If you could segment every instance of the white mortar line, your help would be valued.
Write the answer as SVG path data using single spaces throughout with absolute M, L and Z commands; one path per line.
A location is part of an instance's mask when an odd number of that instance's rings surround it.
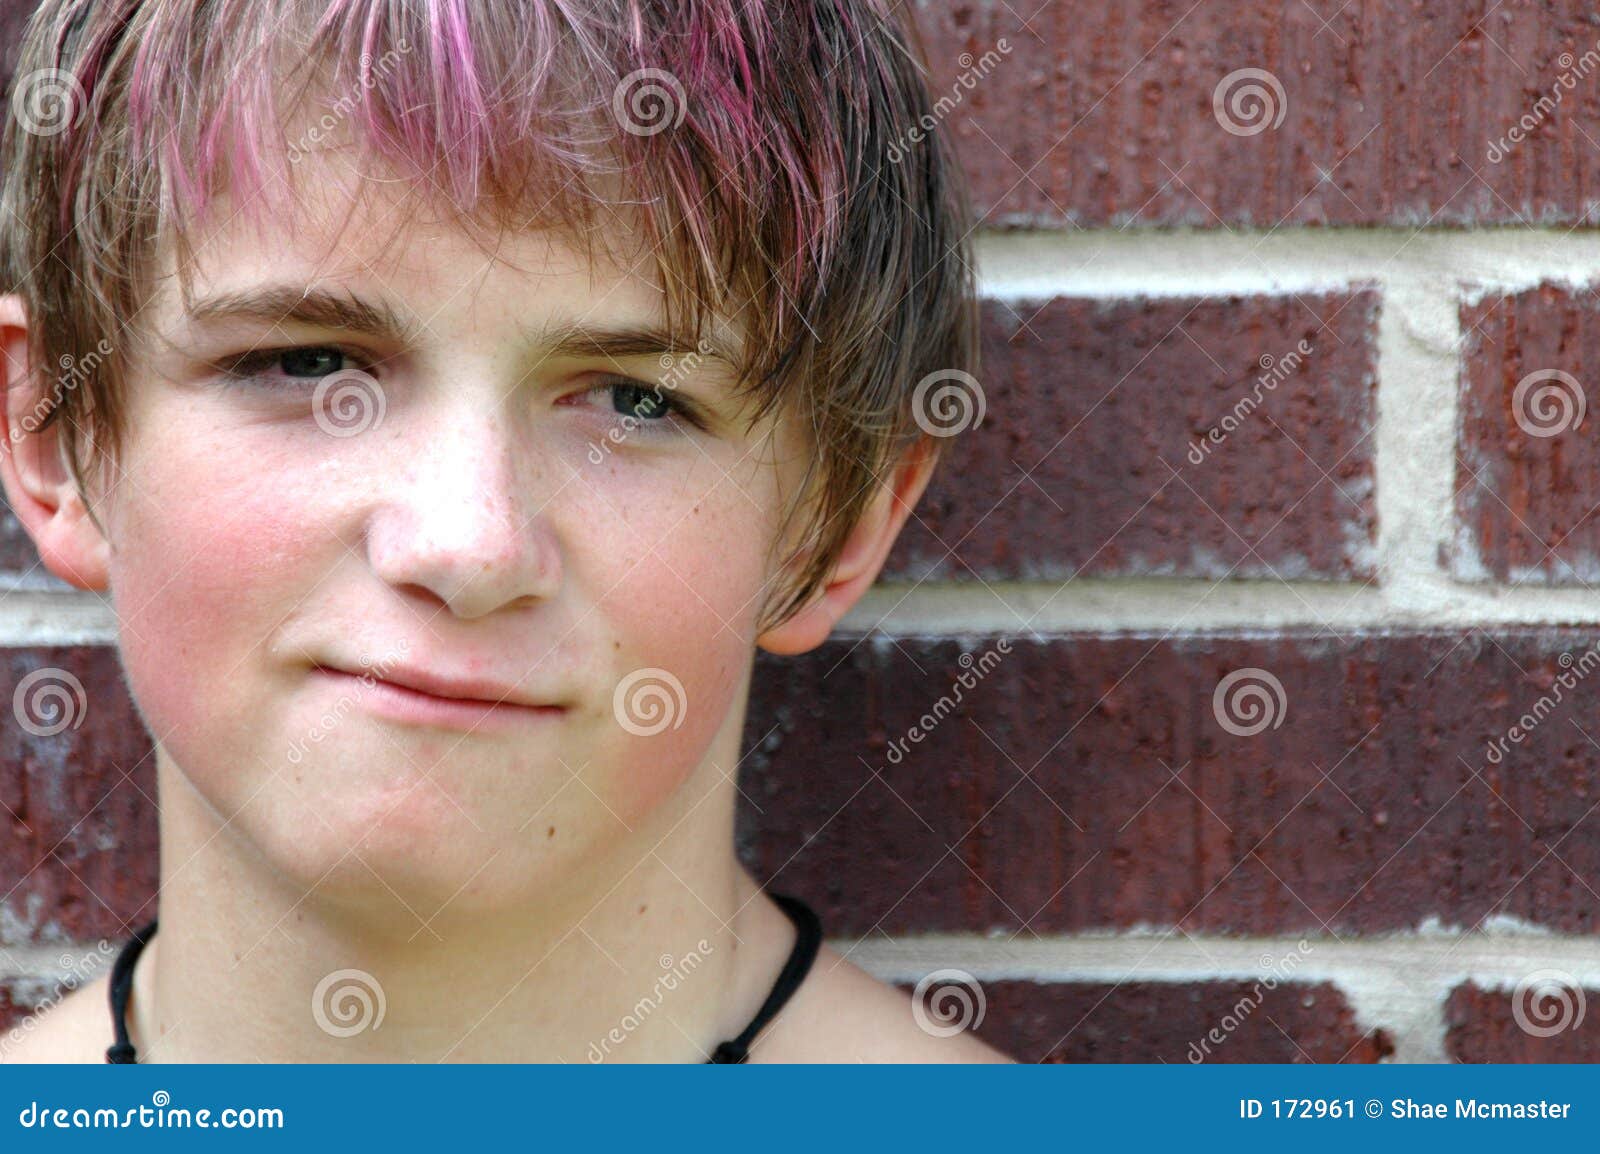
M 1423 930 L 1342 940 L 1282 937 L 1225 938 L 1170 933 L 1148 928 L 1121 934 L 1066 935 L 1010 939 L 952 934 L 863 939 L 829 938 L 828 944 L 879 980 L 912 984 L 938 969 L 961 969 L 982 983 L 1016 980 L 1044 983 L 1275 983 L 1287 987 L 1331 983 L 1345 996 L 1360 1030 L 1385 1029 L 1396 1043 L 1395 1062 L 1445 1062 L 1444 1006 L 1452 990 L 1469 980 L 1481 988 L 1508 991 L 1534 973 L 1555 971 L 1560 981 L 1591 990 L 1600 989 L 1600 938 L 1540 933 L 1510 919 L 1501 920 L 1515 931 L 1460 932 L 1429 925 Z M 110 955 L 92 945 L 0 948 L 0 980 L 23 978 L 54 986 L 73 967 L 90 978 L 108 968 Z
M 1342 991 L 1361 1030 L 1385 1029 L 1395 1042 L 1394 1062 L 1446 1062 L 1444 1007 L 1452 989 L 1469 980 L 1485 989 L 1512 990 L 1521 979 L 1540 971 L 1558 971 L 1563 983 L 1600 990 L 1600 939 L 1528 933 L 1468 933 L 1433 931 L 1332 940 L 1317 938 L 1220 938 L 1146 933 L 997 940 L 960 934 L 839 942 L 835 948 L 881 980 L 914 983 L 937 969 L 964 969 L 980 982 L 1023 980 L 1042 982 L 1253 982 L 1273 979 L 1284 985 L 1331 983 Z
M 1587 230 L 1508 228 L 1420 231 L 1401 228 L 1349 229 L 1285 228 L 1268 233 L 1238 230 L 1153 230 L 980 233 L 975 251 L 982 295 L 1003 300 L 1059 295 L 1112 298 L 1340 291 L 1351 282 L 1413 280 L 1445 286 L 1477 281 L 1478 291 L 1521 290 L 1546 280 L 1575 286 L 1600 278 L 1600 234 Z
M 1547 588 L 1533 582 L 1500 586 L 1482 580 L 1482 566 L 1469 551 L 1457 552 L 1452 565 L 1471 582 L 1454 580 L 1443 562 L 1453 537 L 1461 305 L 1489 291 L 1519 291 L 1545 280 L 1575 286 L 1600 282 L 1600 235 L 1556 229 L 1509 229 L 1427 233 L 1401 229 L 1275 232 L 1099 232 L 992 234 L 980 238 L 981 291 L 993 300 L 1040 301 L 1054 295 L 1098 297 L 1310 293 L 1372 284 L 1379 292 L 1377 421 L 1373 442 L 1377 518 L 1376 583 L 1091 577 L 1061 583 L 964 581 L 874 588 L 841 625 L 856 635 L 878 623 L 890 634 L 940 634 L 1033 629 L 1045 634 L 1075 631 L 1310 627 L 1329 630 L 1492 626 L 1508 624 L 1600 624 L 1600 587 Z
M 110 643 L 116 638 L 116 623 L 111 607 L 96 594 L 74 590 L 64 592 L 14 591 L 0 593 L 0 645 L 64 645 Z
M 1052 636 L 1082 633 L 1227 631 L 1236 632 L 1294 629 L 1340 635 L 1353 631 L 1457 630 L 1474 627 L 1600 624 L 1600 589 L 1548 589 L 1532 586 L 1494 591 L 1446 586 L 1433 598 L 1422 580 L 1390 591 L 1373 586 L 1226 579 L 1080 578 L 1059 585 L 1046 582 L 962 582 L 886 583 L 873 587 L 839 624 L 838 636 L 855 638 L 873 629 L 897 637 L 930 637 L 1004 633 Z
M 1045 582 L 926 582 L 917 587 L 890 582 L 874 587 L 841 622 L 836 636 L 852 639 L 873 630 L 897 637 L 957 637 L 1006 633 L 1045 636 L 1122 633 L 1161 634 L 1180 624 L 1183 632 L 1210 630 L 1246 633 L 1292 629 L 1327 632 L 1428 630 L 1515 625 L 1600 625 L 1600 596 L 1585 589 L 1548 590 L 1529 586 L 1475 599 L 1462 595 L 1447 601 L 1397 606 L 1375 587 L 1251 580 L 1093 578 L 1057 584 Z M 116 622 L 109 608 L 88 594 L 14 594 L 0 601 L 0 646 L 111 645 L 116 641 Z

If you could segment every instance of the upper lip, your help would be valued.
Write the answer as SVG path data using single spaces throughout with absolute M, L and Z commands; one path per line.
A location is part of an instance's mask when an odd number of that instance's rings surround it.
M 438 697 L 480 702 L 517 705 L 540 708 L 557 707 L 556 703 L 540 700 L 518 689 L 515 685 L 483 678 L 445 674 L 416 667 L 383 666 L 364 669 L 358 672 L 342 666 L 324 664 L 323 668 L 329 668 L 355 676 L 367 676 Z

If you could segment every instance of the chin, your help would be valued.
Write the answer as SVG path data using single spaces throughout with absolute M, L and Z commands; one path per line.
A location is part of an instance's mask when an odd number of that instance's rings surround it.
M 425 921 L 442 934 L 452 920 L 471 919 L 512 906 L 531 889 L 535 889 L 550 866 L 525 858 L 508 863 L 506 854 L 484 844 L 484 839 L 457 813 L 453 822 L 441 815 L 424 830 L 414 818 L 383 818 L 337 833 L 322 829 L 318 834 L 302 836 L 293 831 L 274 831 L 264 849 L 294 890 L 307 893 L 306 904 L 333 907 L 343 916 L 410 939 Z M 420 936 L 433 937 L 425 928 Z
M 504 767 L 482 769 L 477 790 L 461 789 L 440 770 L 421 782 L 414 770 L 396 774 L 393 784 L 363 788 L 349 775 L 330 788 L 335 773 L 308 766 L 291 795 L 285 787 L 268 788 L 251 808 L 251 821 L 234 823 L 285 880 L 296 897 L 307 892 L 309 903 L 324 903 L 408 939 L 424 920 L 443 934 L 445 925 L 523 909 L 603 853 L 607 842 L 627 832 L 583 788 L 574 786 L 554 797 L 564 775 L 547 788 L 508 795 Z M 455 776 L 466 776 L 458 763 Z

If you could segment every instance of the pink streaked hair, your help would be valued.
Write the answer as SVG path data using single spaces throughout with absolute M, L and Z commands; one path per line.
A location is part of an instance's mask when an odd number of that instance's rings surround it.
M 472 232 L 553 227 L 594 253 L 619 210 L 639 227 L 663 293 L 668 325 L 693 345 L 715 315 L 742 325 L 750 421 L 776 410 L 809 426 L 818 452 L 780 539 L 800 542 L 789 559 L 794 577 L 763 615 L 780 621 L 814 593 L 878 482 L 907 449 L 938 450 L 913 416 L 912 390 L 933 372 L 977 371 L 977 323 L 967 191 L 927 92 L 914 25 L 890 12 L 883 0 L 96 0 L 44 0 L 29 22 L 12 86 L 13 106 L 60 118 L 44 130 L 13 113 L 0 140 L 0 268 L 28 306 L 33 364 L 51 367 L 108 341 L 115 351 L 49 409 L 81 486 L 83 462 L 112 458 L 127 432 L 117 397 L 139 343 L 137 324 L 163 244 L 174 244 L 185 292 L 192 234 L 219 216 L 260 224 L 296 207 L 298 155 L 335 142 L 360 148 L 361 170 L 400 174 L 412 192 Z

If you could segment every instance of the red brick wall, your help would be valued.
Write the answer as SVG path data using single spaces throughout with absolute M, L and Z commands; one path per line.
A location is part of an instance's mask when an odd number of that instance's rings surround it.
M 760 875 L 814 902 L 833 941 L 868 969 L 977 1020 L 978 1032 L 1029 1061 L 1596 1060 L 1600 1055 L 1600 895 L 1600 560 L 1600 416 L 1578 414 L 1600 372 L 1600 239 L 1587 229 L 1600 203 L 1600 27 L 1576 0 L 1486 3 L 977 3 L 918 3 L 938 95 L 979 199 L 985 329 L 979 422 L 950 437 L 946 463 L 869 597 L 819 652 L 759 662 L 741 774 L 740 851 Z M 93 606 L 40 578 L 30 548 L 6 525 L 0 554 L 15 589 L 0 602 L 0 694 L 41 666 L 72 670 L 97 703 L 85 727 L 47 739 L 0 730 L 0 1021 L 42 998 L 65 952 L 120 938 L 154 891 L 155 818 L 147 748 Z

